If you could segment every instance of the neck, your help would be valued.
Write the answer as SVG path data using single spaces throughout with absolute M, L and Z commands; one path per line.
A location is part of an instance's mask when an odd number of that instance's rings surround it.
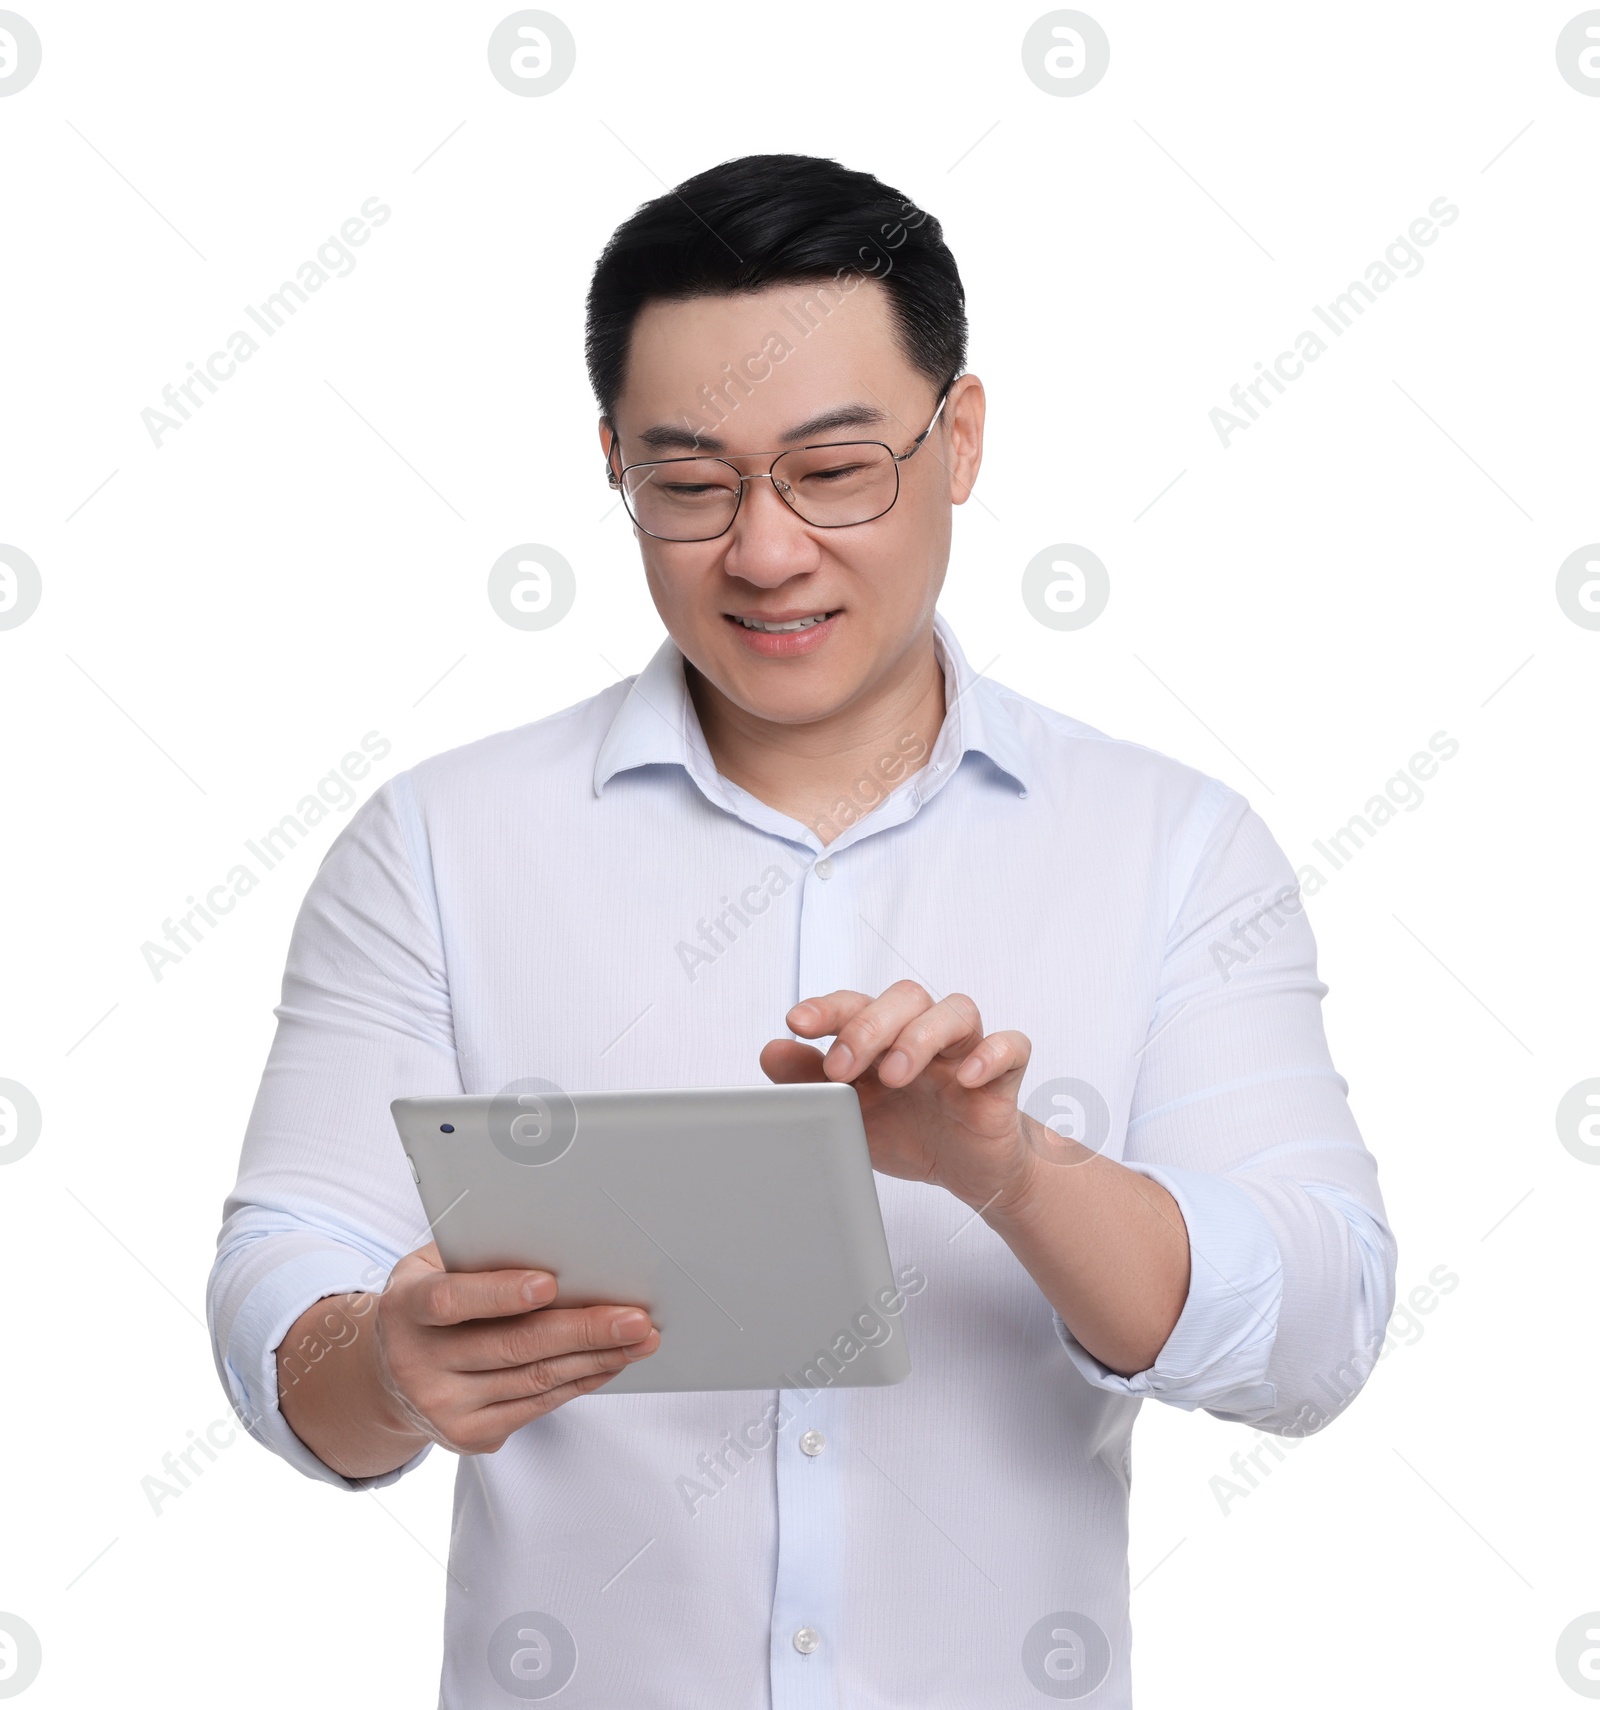
M 685 660 L 686 681 L 710 752 L 719 772 L 764 803 L 812 828 L 824 846 L 867 813 L 927 762 L 945 715 L 945 686 L 930 628 L 887 678 L 866 688 L 852 703 L 823 718 L 797 725 L 766 720 L 734 702 Z

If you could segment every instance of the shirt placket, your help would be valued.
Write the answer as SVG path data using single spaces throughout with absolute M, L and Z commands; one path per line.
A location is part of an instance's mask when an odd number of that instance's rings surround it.
M 780 1390 L 779 1430 L 776 1441 L 777 1556 L 771 1637 L 770 1670 L 772 1710 L 838 1710 L 845 1532 L 843 1457 L 848 1454 L 846 1396 L 827 1387 L 808 1388 L 801 1373 L 792 1373 L 796 1387 Z M 827 993 L 852 982 L 854 906 L 849 855 L 824 854 L 813 863 L 804 880 L 799 913 L 795 1000 Z

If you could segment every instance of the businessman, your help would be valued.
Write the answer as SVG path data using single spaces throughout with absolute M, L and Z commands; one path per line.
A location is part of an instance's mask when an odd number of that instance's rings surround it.
M 637 210 L 600 256 L 589 295 L 587 357 L 600 412 L 596 465 L 635 528 L 647 584 L 669 638 L 638 675 L 562 712 L 431 758 L 381 785 L 328 851 L 296 921 L 272 1045 L 219 1242 L 209 1301 L 219 1372 L 253 1434 L 306 1474 L 349 1490 L 392 1482 L 438 1445 L 459 1454 L 441 1703 L 459 1709 L 555 1696 L 570 1706 L 921 1710 L 1048 1701 L 1130 1704 L 1127 1533 L 1131 1427 L 1144 1397 L 1289 1435 L 1327 1424 L 1370 1372 L 1392 1304 L 1395 1255 L 1374 1172 L 1326 1048 L 1313 941 L 1288 861 L 1243 796 L 1175 760 L 1100 732 L 976 675 L 937 608 L 957 506 L 979 477 L 986 396 L 967 366 L 961 278 L 936 220 L 872 177 L 821 158 L 761 155 L 722 163 Z M 607 1379 L 660 1346 L 646 1313 L 628 1304 L 558 1311 L 548 1272 L 444 1274 L 387 1110 L 398 1094 L 496 1091 L 527 1074 L 576 1090 L 833 1079 L 858 1088 L 915 1366 L 899 1387 L 608 1396 Z M 1000 600 L 1015 599 L 1014 567 L 980 564 Z

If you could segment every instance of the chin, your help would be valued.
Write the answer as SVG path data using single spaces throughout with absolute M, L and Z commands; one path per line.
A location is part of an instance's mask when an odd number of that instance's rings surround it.
M 773 724 L 798 725 L 824 719 L 837 711 L 851 699 L 848 687 L 829 681 L 775 685 L 761 680 L 761 675 L 742 670 L 730 681 L 718 686 L 748 713 Z

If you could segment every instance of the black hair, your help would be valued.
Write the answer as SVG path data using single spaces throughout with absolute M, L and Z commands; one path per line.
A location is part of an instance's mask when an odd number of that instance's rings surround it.
M 937 219 L 869 173 L 851 170 L 829 158 L 771 153 L 731 159 L 696 175 L 642 206 L 613 233 L 596 266 L 587 300 L 586 358 L 591 383 L 603 415 L 610 419 L 624 382 L 632 329 L 647 302 L 757 291 L 769 286 L 857 275 L 878 278 L 887 291 L 902 348 L 913 365 L 943 392 L 966 365 L 967 320 L 960 276 Z

